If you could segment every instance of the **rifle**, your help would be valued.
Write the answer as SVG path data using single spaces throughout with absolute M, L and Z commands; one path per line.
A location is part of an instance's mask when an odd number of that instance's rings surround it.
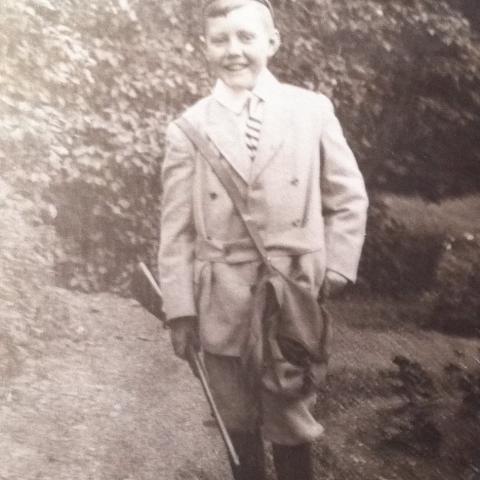
M 132 292 L 134 296 L 144 308 L 158 318 L 166 325 L 166 317 L 163 309 L 162 294 L 159 286 L 149 269 L 143 262 L 139 262 L 138 266 L 142 276 L 139 278 L 134 276 L 132 284 Z M 216 404 L 209 386 L 205 369 L 203 362 L 198 352 L 190 346 L 187 353 L 190 365 L 193 367 L 194 373 L 200 381 L 203 391 L 211 410 L 213 416 L 217 425 L 231 461 L 236 467 L 240 466 L 240 461 Z

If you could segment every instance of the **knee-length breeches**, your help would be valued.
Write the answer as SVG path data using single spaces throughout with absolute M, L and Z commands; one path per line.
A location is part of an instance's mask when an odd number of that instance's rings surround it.
M 239 357 L 215 355 L 205 351 L 204 357 L 205 365 L 208 374 L 211 390 L 227 429 L 234 431 L 252 431 L 261 428 L 265 439 L 283 445 L 294 445 L 312 441 L 323 434 L 324 429 L 315 419 L 312 412 L 316 399 L 316 393 L 311 393 L 301 398 L 289 399 L 275 395 L 263 388 L 259 391 L 254 390 L 247 378 L 248 372 L 244 371 Z

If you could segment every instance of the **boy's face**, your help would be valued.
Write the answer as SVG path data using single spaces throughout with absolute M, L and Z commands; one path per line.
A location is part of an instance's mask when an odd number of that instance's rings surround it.
M 206 19 L 206 56 L 215 75 L 224 81 L 226 85 L 235 90 L 251 89 L 255 86 L 258 75 L 267 65 L 268 61 L 275 53 L 280 43 L 278 32 L 269 23 L 268 12 L 259 11 L 262 7 L 253 2 L 249 2 L 243 6 L 232 10 L 225 15 Z

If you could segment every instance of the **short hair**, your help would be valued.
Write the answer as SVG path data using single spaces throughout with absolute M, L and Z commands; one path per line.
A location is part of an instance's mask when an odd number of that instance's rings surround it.
M 255 3 L 264 8 L 268 11 L 269 15 L 265 17 L 272 28 L 274 25 L 274 15 L 273 8 L 269 0 L 206 0 L 203 10 L 203 16 L 204 24 L 207 19 L 225 16 L 232 11 L 236 9 L 244 6 L 250 3 Z

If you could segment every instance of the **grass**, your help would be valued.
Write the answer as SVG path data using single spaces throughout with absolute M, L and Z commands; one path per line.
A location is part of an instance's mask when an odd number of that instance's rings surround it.
M 439 203 L 435 203 L 429 202 L 418 197 L 406 197 L 391 195 L 385 195 L 384 199 L 390 211 L 395 218 L 413 231 L 429 233 L 438 232 L 457 237 L 466 233 L 475 234 L 480 234 L 480 195 L 472 195 L 456 199 L 449 199 Z
M 467 479 L 476 466 L 474 459 L 480 425 L 469 418 L 459 416 L 461 393 L 456 383 L 446 374 L 445 366 L 457 365 L 461 372 L 477 372 L 480 348 L 479 340 L 454 337 L 418 328 L 418 315 L 425 308 L 420 299 L 409 298 L 397 299 L 357 295 L 352 295 L 342 300 L 329 303 L 335 326 L 332 360 L 328 382 L 320 392 L 317 414 L 327 433 L 325 440 L 315 447 L 319 477 L 331 480 L 349 479 L 362 480 L 454 480 Z M 409 376 L 396 376 L 397 367 L 391 361 L 398 355 L 419 364 L 438 389 L 438 396 L 433 396 L 436 402 L 414 404 L 409 408 L 405 408 L 405 400 L 397 389 L 402 378 L 408 391 L 409 380 L 416 386 L 423 385 L 412 369 Z M 424 431 L 415 422 L 415 412 L 421 412 L 439 432 L 440 442 L 438 452 Z

